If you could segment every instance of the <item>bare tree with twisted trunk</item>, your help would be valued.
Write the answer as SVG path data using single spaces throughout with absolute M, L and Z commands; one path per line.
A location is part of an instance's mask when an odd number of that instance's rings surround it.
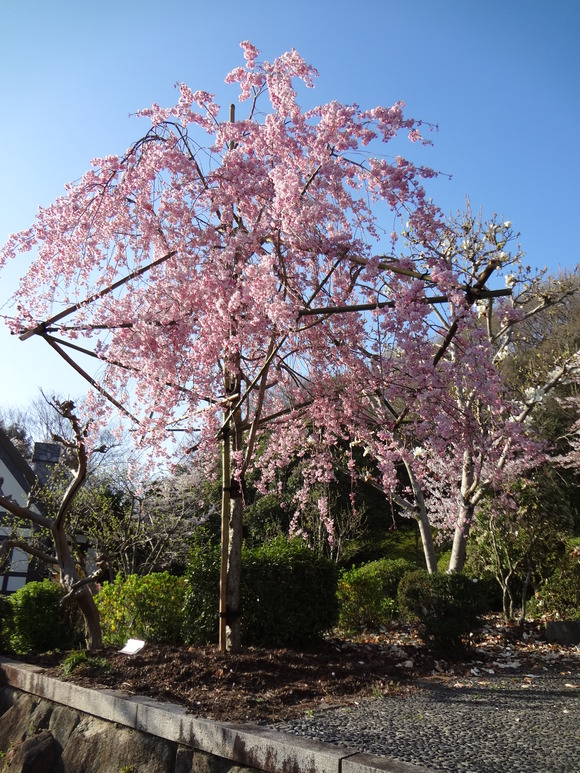
M 67 535 L 67 522 L 73 503 L 87 476 L 89 454 L 86 444 L 88 424 L 82 424 L 76 415 L 74 402 L 70 401 L 55 402 L 51 405 L 70 423 L 75 440 L 67 445 L 74 446 L 77 462 L 76 468 L 69 483 L 53 513 L 40 512 L 34 507 L 30 496 L 26 506 L 22 506 L 11 497 L 4 495 L 2 487 L 4 481 L 0 478 L 0 505 L 16 519 L 28 523 L 32 528 L 30 538 L 15 536 L 4 541 L 0 550 L 0 565 L 13 548 L 18 548 L 49 566 L 57 576 L 66 593 L 64 601 L 76 603 L 84 619 L 88 649 L 98 649 L 102 647 L 102 636 L 99 613 L 89 586 L 100 575 L 100 570 L 89 576 L 82 575 Z M 42 547 L 33 542 L 34 527 L 41 529 L 47 534 L 46 546 Z M 54 438 L 62 442 L 63 438 Z

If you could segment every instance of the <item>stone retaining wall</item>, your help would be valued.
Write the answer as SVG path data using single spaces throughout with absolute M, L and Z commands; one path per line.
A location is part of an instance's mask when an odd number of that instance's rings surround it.
M 0 658 L 0 750 L 6 754 L 9 773 L 252 773 L 257 770 L 272 773 L 429 773 L 426 769 L 392 760 L 303 739 L 257 725 L 216 722 L 191 716 L 184 707 L 108 690 L 92 690 L 45 676 L 41 669 Z

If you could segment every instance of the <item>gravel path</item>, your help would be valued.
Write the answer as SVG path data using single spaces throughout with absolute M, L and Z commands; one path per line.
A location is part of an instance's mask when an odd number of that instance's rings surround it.
M 520 675 L 464 678 L 445 686 L 428 681 L 421 683 L 421 689 L 414 692 L 371 699 L 349 707 L 330 710 L 274 726 L 282 731 L 428 767 L 434 770 L 467 773 L 580 773 L 580 672 L 558 675 Z

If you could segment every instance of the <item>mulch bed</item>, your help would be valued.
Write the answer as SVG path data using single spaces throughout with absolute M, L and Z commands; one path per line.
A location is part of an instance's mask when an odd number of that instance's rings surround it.
M 91 688 L 112 688 L 186 706 L 193 714 L 219 720 L 270 723 L 303 716 L 308 712 L 341 705 L 355 704 L 366 698 L 387 695 L 403 696 L 411 690 L 420 689 L 425 680 L 454 683 L 463 676 L 472 674 L 567 673 L 580 667 L 580 653 L 577 648 L 549 644 L 544 641 L 542 627 L 538 625 L 507 625 L 498 618 L 488 618 L 482 630 L 472 638 L 469 647 L 451 658 L 429 650 L 421 641 L 413 628 L 402 625 L 377 633 L 369 633 L 356 638 L 328 638 L 313 647 L 301 649 L 250 647 L 235 655 L 224 655 L 215 647 L 194 647 L 148 644 L 138 654 L 126 655 L 110 648 L 89 654 L 107 660 L 107 666 L 82 665 L 65 678 L 59 665 L 67 653 L 28 656 L 23 660 L 45 667 L 47 674 Z

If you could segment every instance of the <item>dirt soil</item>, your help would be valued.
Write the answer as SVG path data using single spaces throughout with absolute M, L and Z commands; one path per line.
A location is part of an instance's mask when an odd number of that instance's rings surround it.
M 221 654 L 216 647 L 194 647 L 148 644 L 136 655 L 124 655 L 111 648 L 91 653 L 91 657 L 106 658 L 106 665 L 85 665 L 78 667 L 68 676 L 63 676 L 60 664 L 67 653 L 55 653 L 24 658 L 28 662 L 44 666 L 47 674 L 91 688 L 112 688 L 186 706 L 195 715 L 221 720 L 272 723 L 326 708 L 356 703 L 365 698 L 390 694 L 401 695 L 420 688 L 425 680 L 435 680 L 457 686 L 462 677 L 480 675 L 483 680 L 493 674 L 577 673 L 580 666 L 580 652 L 576 647 L 548 644 L 543 639 L 543 626 L 526 624 L 523 628 L 515 624 L 506 625 L 499 618 L 488 618 L 482 630 L 472 637 L 469 648 L 453 658 L 435 653 L 422 644 L 413 628 L 401 625 L 379 633 L 370 633 L 353 639 L 329 638 L 314 647 L 299 650 L 250 647 L 235 656 Z

